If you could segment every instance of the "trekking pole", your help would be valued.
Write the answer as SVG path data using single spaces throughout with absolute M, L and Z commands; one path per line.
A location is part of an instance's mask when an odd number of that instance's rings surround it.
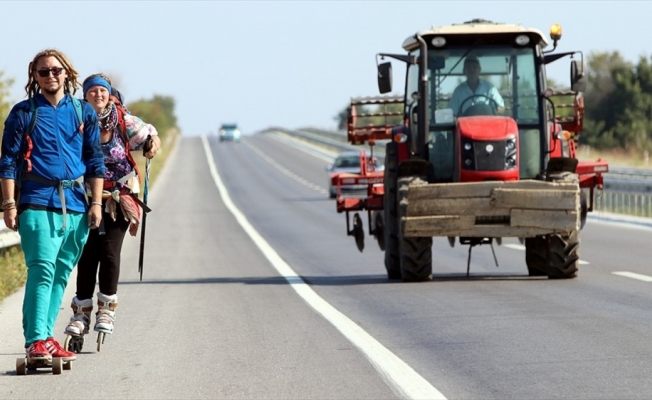
M 147 211 L 143 208 L 142 224 L 139 259 L 138 270 L 140 274 L 140 280 L 142 283 L 143 267 L 144 253 L 145 237 L 146 225 Z M 150 172 L 150 158 L 146 158 L 145 185 L 144 183 L 143 202 L 145 206 L 147 206 L 148 198 L 149 174 Z M 143 147 L 143 155 L 151 150 L 153 140 L 149 134 Z

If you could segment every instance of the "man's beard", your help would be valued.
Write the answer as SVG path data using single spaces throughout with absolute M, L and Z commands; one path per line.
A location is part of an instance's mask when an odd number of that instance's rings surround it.
M 45 93 L 46 94 L 54 96 L 55 95 L 60 91 L 61 87 L 62 86 L 57 86 L 56 89 L 53 89 L 41 88 L 41 91 Z

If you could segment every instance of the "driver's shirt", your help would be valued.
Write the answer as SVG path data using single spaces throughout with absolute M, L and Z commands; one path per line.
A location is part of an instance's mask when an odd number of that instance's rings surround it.
M 464 109 L 460 111 L 462 115 L 469 107 L 478 104 L 485 104 L 492 105 L 492 102 L 488 98 L 493 99 L 499 107 L 504 107 L 504 100 L 493 85 L 485 80 L 479 79 L 477 88 L 475 92 L 470 88 L 467 82 L 461 83 L 454 91 L 449 104 L 455 116 L 458 116 L 460 106 L 464 103 Z M 464 101 L 471 96 L 472 98 L 465 102 Z M 474 95 L 478 95 L 477 97 L 473 97 Z

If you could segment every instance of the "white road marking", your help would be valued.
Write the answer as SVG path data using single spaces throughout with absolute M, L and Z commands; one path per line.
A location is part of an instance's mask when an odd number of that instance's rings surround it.
M 616 272 L 612 272 L 612 274 L 620 276 L 638 280 L 646 282 L 652 282 L 652 276 L 645 275 L 631 272 L 622 271 L 618 271 Z
M 525 246 L 520 244 L 503 244 L 502 246 L 516 250 L 525 251 Z M 587 261 L 581 260 L 579 260 L 579 264 L 582 265 L 586 265 L 591 264 Z
M 298 149 L 314 156 L 330 163 L 331 163 L 336 156 L 337 156 L 338 152 L 329 150 L 326 149 L 313 144 L 306 141 L 302 141 L 295 137 L 290 136 L 282 132 L 275 132 L 269 136 L 280 142 Z
M 444 395 L 407 364 L 384 346 L 354 322 L 323 299 L 300 277 L 296 273 L 252 226 L 241 211 L 233 203 L 220 177 L 207 140 L 205 136 L 201 136 L 210 171 L 224 204 L 233 215 L 244 230 L 281 276 L 285 278 L 290 285 L 304 301 L 327 320 L 364 354 L 386 382 L 403 397 L 414 399 L 446 399 Z

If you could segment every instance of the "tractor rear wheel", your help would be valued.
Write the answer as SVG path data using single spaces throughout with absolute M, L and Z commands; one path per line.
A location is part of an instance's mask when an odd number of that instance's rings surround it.
M 526 262 L 530 276 L 543 276 L 547 275 L 552 279 L 568 279 L 577 277 L 579 262 L 579 231 L 575 230 L 569 235 L 561 235 L 555 234 L 526 239 Z
M 400 262 L 402 279 L 405 281 L 422 281 L 432 279 L 432 237 L 405 237 L 403 234 L 403 229 L 400 229 Z M 408 204 L 408 186 L 411 184 L 427 184 L 425 177 L 415 176 L 405 176 L 398 179 L 399 218 L 407 215 Z
M 384 177 L 383 218 L 383 228 L 385 259 L 384 260 L 387 273 L 389 279 L 401 279 L 401 274 L 399 248 L 399 225 L 397 205 L 397 184 L 398 158 L 397 143 L 391 142 L 386 145 Z

